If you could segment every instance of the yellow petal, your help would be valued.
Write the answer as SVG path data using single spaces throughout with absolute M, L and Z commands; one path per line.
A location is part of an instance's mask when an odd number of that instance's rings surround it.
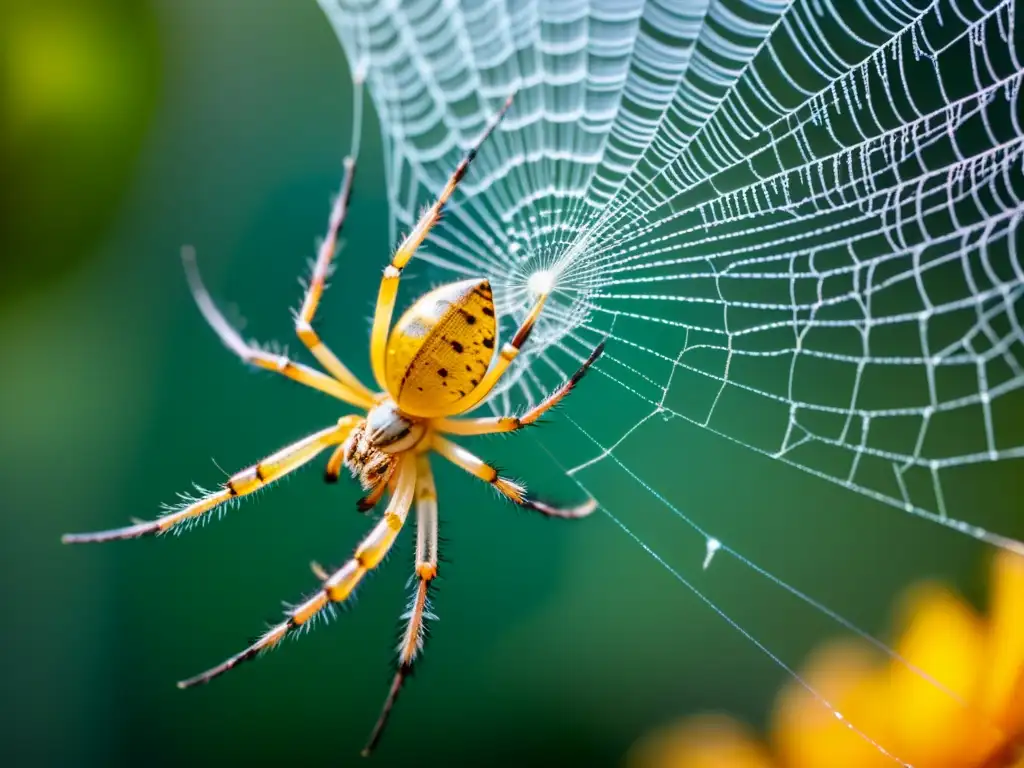
M 986 674 L 979 701 L 983 711 L 1010 734 L 1024 735 L 1024 558 L 1001 550 L 995 558 L 992 565 Z
M 982 756 L 1003 740 L 1000 730 L 978 709 L 976 699 L 983 677 L 986 647 L 982 622 L 972 609 L 947 589 L 934 585 L 923 585 L 912 590 L 906 605 L 906 626 L 896 650 L 907 663 L 893 661 L 890 665 L 889 717 L 892 728 L 892 751 L 900 760 L 920 766 L 966 766 L 979 764 Z
M 773 725 L 773 741 L 781 763 L 789 768 L 892 768 L 894 763 L 874 744 L 886 745 L 888 738 L 885 721 L 887 682 L 884 676 L 884 669 L 864 646 L 849 642 L 835 642 L 825 646 L 813 654 L 801 674 L 816 693 L 842 715 L 842 720 L 796 680 L 785 688 L 777 701 Z
M 631 750 L 626 761 L 627 768 L 775 768 L 766 750 L 743 725 L 723 715 L 701 715 L 657 730 L 642 738 Z

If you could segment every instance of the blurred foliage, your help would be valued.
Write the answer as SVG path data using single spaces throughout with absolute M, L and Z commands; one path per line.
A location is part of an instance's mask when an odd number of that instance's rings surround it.
M 108 227 L 126 187 L 157 100 L 160 84 L 160 59 L 155 16 L 151 3 L 138 0 L 18 0 L 0 5 L 0 47 L 4 52 L 4 85 L 0 95 L 0 165 L 3 169 L 0 207 L 0 301 L 33 284 L 51 280 L 80 262 Z

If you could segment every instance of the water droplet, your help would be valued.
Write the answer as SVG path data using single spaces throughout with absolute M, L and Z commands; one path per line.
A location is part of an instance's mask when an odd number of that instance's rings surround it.
M 709 537 L 706 543 L 706 554 L 702 569 L 707 570 L 715 554 L 721 547 L 721 543 L 717 538 Z

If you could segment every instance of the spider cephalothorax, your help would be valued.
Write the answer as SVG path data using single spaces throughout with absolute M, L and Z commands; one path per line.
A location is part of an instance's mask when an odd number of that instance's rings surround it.
M 389 397 L 370 410 L 366 418 L 354 427 L 342 446 L 345 465 L 369 494 L 358 502 L 359 509 L 364 510 L 371 508 L 382 493 L 393 474 L 398 462 L 398 454 L 414 449 L 427 433 L 423 421 L 401 413 Z M 328 472 L 327 479 L 331 481 L 338 479 Z
M 497 322 L 490 284 L 484 279 L 470 279 L 436 288 L 417 300 L 392 329 L 391 322 L 402 270 L 423 242 L 483 141 L 497 123 L 496 119 L 456 168 L 444 190 L 397 249 L 381 280 L 371 337 L 371 366 L 379 391 L 366 387 L 324 344 L 312 327 L 347 209 L 355 166 L 353 158 L 346 159 L 344 180 L 296 322 L 296 333 L 326 373 L 246 343 L 217 309 L 201 281 L 190 248 L 183 252 L 187 276 L 200 310 L 225 344 L 246 362 L 282 374 L 365 411 L 366 416 L 348 415 L 230 477 L 219 490 L 188 502 L 157 519 L 107 531 L 64 536 L 65 542 L 82 543 L 134 538 L 166 532 L 198 518 L 226 502 L 255 491 L 303 465 L 331 447 L 325 476 L 334 482 L 346 465 L 367 492 L 358 507 L 369 510 L 390 490 L 390 499 L 382 516 L 343 565 L 332 571 L 313 566 L 321 586 L 249 647 L 210 670 L 178 684 L 181 688 L 203 683 L 277 645 L 287 635 L 309 624 L 330 605 L 347 600 L 366 574 L 384 559 L 414 506 L 416 519 L 415 588 L 398 652 L 398 671 L 364 754 L 374 747 L 403 683 L 420 651 L 428 611 L 427 594 L 438 571 L 438 503 L 428 454 L 433 452 L 488 483 L 513 502 L 552 517 L 580 518 L 596 509 L 593 502 L 562 509 L 526 496 L 526 489 L 444 435 L 476 435 L 516 431 L 533 423 L 563 399 L 602 352 L 600 344 L 575 373 L 549 397 L 520 416 L 453 418 L 481 404 L 516 358 L 542 310 L 552 285 L 545 280 L 529 313 L 509 342 L 497 347 Z M 509 98 L 497 119 L 509 108 Z

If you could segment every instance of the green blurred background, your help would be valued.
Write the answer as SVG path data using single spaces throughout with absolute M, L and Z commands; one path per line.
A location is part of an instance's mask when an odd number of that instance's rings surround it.
M 350 78 L 339 44 L 314 2 L 165 0 L 38 0 L 3 5 L 0 28 L 5 53 L 0 290 L 0 565 L 3 569 L 0 744 L 6 765 L 148 765 L 354 762 L 390 683 L 392 648 L 411 558 L 409 536 L 339 620 L 206 688 L 181 693 L 173 683 L 239 650 L 280 607 L 313 588 L 308 562 L 340 563 L 368 524 L 353 508 L 354 485 L 325 486 L 317 470 L 305 471 L 204 529 L 173 538 L 77 548 L 59 546 L 60 533 L 118 526 L 133 516 L 149 517 L 193 481 L 210 487 L 235 469 L 338 417 L 337 404 L 271 375 L 250 374 L 222 348 L 195 310 L 181 274 L 179 247 L 194 244 L 211 291 L 256 337 L 291 341 L 289 310 L 299 301 L 298 278 L 324 225 L 350 132 Z M 542 521 L 501 504 L 486 487 L 439 466 L 445 564 L 427 656 L 400 701 L 376 764 L 613 765 L 645 730 L 690 712 L 721 708 L 761 724 L 786 673 L 702 603 L 602 514 L 575 525 Z M 949 579 L 977 600 L 982 593 L 985 546 L 760 456 L 684 423 L 655 420 L 618 455 L 662 495 L 738 550 L 871 631 L 885 634 L 891 602 L 901 586 L 923 576 Z M 577 478 L 676 568 L 791 666 L 837 626 L 740 564 L 722 556 L 703 572 L 704 542 L 608 460 Z M 336 351 L 366 377 L 367 318 L 390 242 L 377 125 L 367 116 L 357 189 L 338 274 L 323 306 L 322 331 Z M 540 436 L 480 441 L 480 451 L 561 499 L 582 493 L 553 467 L 545 446 L 571 465 L 594 453 L 567 421 L 556 417 Z M 956 512 L 1022 538 L 1024 522 L 988 510 L 1007 510 L 1016 467 L 991 467 Z M 599 433 L 603 411 L 647 412 L 603 377 L 592 377 L 564 412 Z M 408 292 L 432 278 L 424 267 Z

